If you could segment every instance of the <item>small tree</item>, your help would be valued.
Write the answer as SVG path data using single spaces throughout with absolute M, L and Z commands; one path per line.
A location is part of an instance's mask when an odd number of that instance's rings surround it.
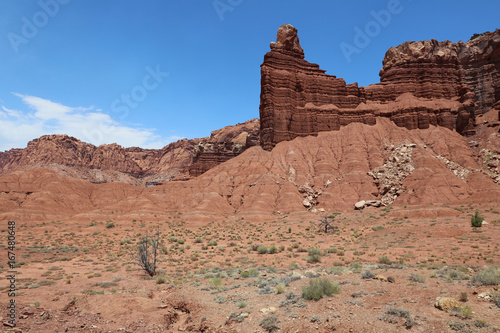
M 319 224 L 318 224 L 320 231 L 324 232 L 325 233 L 334 232 L 338 230 L 338 227 L 333 226 L 330 221 L 329 219 L 333 219 L 332 220 L 335 218 L 335 215 L 326 216 L 326 215 L 319 219 Z
M 472 216 L 471 221 L 471 226 L 474 227 L 481 227 L 482 225 L 483 219 L 484 218 L 480 216 L 478 211 L 476 211 L 474 216 Z
M 158 228 L 156 233 L 152 236 L 147 236 L 143 238 L 139 241 L 136 249 L 131 253 L 132 259 L 138 265 L 151 276 L 156 275 L 157 262 L 158 254 L 158 250 L 160 246 L 160 233 Z

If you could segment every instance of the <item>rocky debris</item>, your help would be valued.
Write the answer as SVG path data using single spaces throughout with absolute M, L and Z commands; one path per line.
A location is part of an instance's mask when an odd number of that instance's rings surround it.
M 435 307 L 443 311 L 448 313 L 452 311 L 453 309 L 461 307 L 461 303 L 457 300 L 453 298 L 449 297 L 437 297 L 435 303 Z
M 322 190 L 317 190 L 307 184 L 300 186 L 298 186 L 298 190 L 299 192 L 303 197 L 304 198 L 302 203 L 304 207 L 308 209 L 312 208 L 318 204 L 318 197 L 322 194 Z
M 261 70 L 261 99 L 260 108 L 261 130 L 261 146 L 270 151 L 277 143 L 301 136 L 316 135 L 320 132 L 336 130 L 353 122 L 375 125 L 376 117 L 387 117 L 400 126 L 410 129 L 425 129 L 432 125 L 444 126 L 465 135 L 475 134 L 475 115 L 484 113 L 497 103 L 500 95 L 500 30 L 466 43 L 438 42 L 434 40 L 404 43 L 387 51 L 380 74 L 381 82 L 367 87 L 358 87 L 357 83 L 347 84 L 343 79 L 327 74 L 317 65 L 306 61 L 298 40 L 297 30 L 288 24 L 279 28 L 276 44 L 271 42 L 271 50 L 265 55 Z
M 266 307 L 268 308 L 263 308 L 259 311 L 263 314 L 273 313 L 277 311 L 277 308 L 273 307 Z
M 356 210 L 360 210 L 365 208 L 366 207 L 380 207 L 382 204 L 383 203 L 379 200 L 362 200 L 354 204 Z
M 395 281 L 394 277 L 388 276 L 390 277 L 388 277 L 381 275 L 378 274 L 373 277 L 374 280 L 378 280 L 384 282 L 394 283 Z
M 379 189 L 379 193 L 381 197 L 380 204 L 376 201 L 373 203 L 379 205 L 388 205 L 393 203 L 399 195 L 401 195 L 405 190 L 403 184 L 403 180 L 415 170 L 412 159 L 412 152 L 416 145 L 416 144 L 404 142 L 396 146 L 392 145 L 389 145 L 385 148 L 390 154 L 386 161 L 382 166 L 372 170 L 367 174 L 373 178 L 375 183 Z M 365 200 L 365 202 L 363 206 L 367 205 Z
M 424 148 L 430 152 L 438 159 L 445 163 L 446 167 L 456 176 L 463 181 L 467 181 L 468 176 L 473 173 L 481 173 L 491 178 L 495 183 L 500 184 L 500 156 L 491 151 L 487 149 L 481 149 L 480 154 L 483 161 L 483 168 L 470 168 L 464 167 L 457 163 L 449 160 L 443 156 L 435 154 L 426 147 Z
M 478 298 L 480 298 L 491 301 L 492 300 L 493 300 L 495 296 L 499 295 L 500 291 L 500 287 L 498 286 L 493 287 L 493 288 L 478 294 Z
M 495 183 L 500 184 L 500 154 L 495 152 L 488 149 L 481 149 L 480 153 L 483 163 L 485 169 L 485 173 L 493 179 Z
M 364 200 L 362 200 L 354 204 L 355 208 L 355 209 L 360 210 L 364 208 L 366 203 L 366 201 Z
M 467 181 L 467 177 L 472 171 L 473 170 L 464 167 L 455 162 L 449 160 L 440 155 L 436 155 L 435 157 L 440 160 L 444 162 L 449 170 L 453 172 L 453 174 L 463 181 Z

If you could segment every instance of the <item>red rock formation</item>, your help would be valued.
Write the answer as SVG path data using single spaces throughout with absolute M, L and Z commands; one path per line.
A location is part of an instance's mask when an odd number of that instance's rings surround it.
M 181 174 L 185 174 L 193 162 L 193 153 L 197 151 L 195 160 L 198 166 L 195 176 L 202 173 L 210 168 L 239 154 L 247 147 L 256 144 L 250 139 L 255 138 L 258 128 L 258 121 L 254 119 L 245 123 L 227 127 L 213 132 L 210 138 L 188 140 L 184 139 L 170 144 L 161 149 L 142 149 L 137 147 L 125 148 L 115 144 L 95 146 L 66 135 L 47 135 L 30 141 L 25 149 L 14 149 L 4 152 L 0 152 L 0 176 L 13 171 L 45 167 L 64 175 L 87 180 L 94 183 L 102 183 L 116 181 L 137 185 L 153 185 L 174 179 Z M 201 154 L 197 145 L 201 142 L 215 142 L 220 146 L 224 147 L 247 142 L 241 149 L 230 149 L 233 153 L 227 154 L 224 149 L 212 154 L 214 158 L 209 163 L 202 161 L 211 154 Z
M 314 135 L 323 131 L 336 130 L 352 122 L 360 122 L 373 125 L 377 116 L 388 117 L 398 125 L 411 129 L 424 129 L 432 125 L 440 125 L 457 131 L 462 134 L 473 134 L 474 114 L 487 112 L 500 98 L 500 29 L 465 43 L 438 42 L 434 40 L 418 42 L 408 42 L 388 50 L 383 62 L 383 68 L 380 72 L 381 82 L 365 88 L 354 84 L 346 85 L 344 80 L 327 74 L 316 65 L 306 61 L 297 35 L 297 30 L 289 25 L 284 25 L 279 29 L 276 43 L 271 43 L 271 51 L 266 54 L 261 69 L 261 146 L 268 151 L 279 142 L 292 139 L 298 136 Z
M 410 130 L 396 125 L 387 118 L 379 117 L 375 125 L 352 123 L 336 131 L 322 132 L 315 136 L 302 137 L 280 143 L 270 152 L 256 146 L 248 149 L 238 156 L 213 168 L 196 178 L 183 182 L 166 182 L 160 186 L 141 188 L 121 183 L 93 184 L 77 179 L 68 178 L 47 170 L 39 169 L 15 172 L 0 177 L 0 222 L 10 219 L 25 221 L 43 221 L 58 219 L 74 220 L 81 219 L 88 221 L 97 216 L 116 216 L 129 221 L 145 214 L 163 216 L 165 208 L 205 218 L 211 214 L 228 214 L 239 212 L 246 215 L 271 217 L 270 212 L 304 212 L 306 208 L 332 210 L 353 209 L 353 204 L 361 200 L 382 200 L 387 193 L 397 195 L 394 205 L 421 205 L 443 203 L 463 205 L 469 203 L 500 202 L 500 186 L 481 170 L 474 150 L 469 147 L 468 140 L 456 132 L 440 126 L 431 126 L 425 130 Z M 466 172 L 459 173 L 453 163 L 459 164 Z M 373 174 L 383 173 L 382 177 L 376 175 L 379 182 L 375 181 Z M 402 178 L 400 170 L 408 170 Z M 403 147 L 413 147 L 404 152 Z
M 189 167 L 189 175 L 195 177 L 202 174 L 215 166 L 241 154 L 243 151 L 252 146 L 258 145 L 259 119 L 253 119 L 242 124 L 227 127 L 222 130 L 212 132 L 210 138 L 204 139 L 194 147 L 193 158 L 193 162 Z

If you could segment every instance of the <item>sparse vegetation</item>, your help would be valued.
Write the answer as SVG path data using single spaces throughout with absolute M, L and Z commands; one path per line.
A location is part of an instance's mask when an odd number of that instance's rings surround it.
M 477 212 L 476 210 L 475 215 L 472 216 L 471 221 L 471 226 L 477 228 L 482 226 L 483 218 L 484 217 L 480 216 L 478 210 Z
M 330 296 L 336 294 L 340 292 L 340 288 L 338 284 L 334 283 L 329 280 L 325 278 L 316 278 L 309 281 L 309 285 L 302 288 L 302 297 L 307 300 L 318 300 L 326 296 Z
M 307 257 L 305 258 L 308 263 L 317 263 L 321 261 L 321 252 L 319 249 L 315 248 L 310 248 L 308 252 L 309 253 Z
M 138 265 L 146 272 L 151 276 L 157 275 L 156 274 L 158 259 L 158 251 L 160 244 L 160 234 L 159 230 L 152 236 L 147 236 L 142 239 L 137 246 L 134 252 L 131 253 L 132 259 Z
M 276 316 L 272 315 L 262 319 L 260 322 L 260 326 L 267 332 L 273 332 L 280 329 L 280 328 L 278 325 L 280 321 L 279 320 Z
M 500 267 L 492 266 L 493 267 L 488 267 L 484 269 L 479 273 L 473 276 L 471 280 L 472 284 L 477 286 L 490 285 L 496 285 L 500 284 Z
M 423 275 L 417 273 L 413 273 L 409 276 L 409 280 L 414 282 L 423 283 L 424 283 L 426 279 L 425 278 Z

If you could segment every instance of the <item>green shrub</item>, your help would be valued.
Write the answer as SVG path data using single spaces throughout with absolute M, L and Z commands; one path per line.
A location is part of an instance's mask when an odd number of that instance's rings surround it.
M 370 271 L 368 270 L 364 271 L 361 275 L 361 278 L 364 279 L 373 279 L 376 275 Z
M 276 290 L 277 294 L 281 294 L 285 292 L 286 286 L 284 283 L 280 283 L 276 286 Z
M 156 284 L 166 284 L 168 282 L 168 278 L 164 276 L 158 276 L 154 279 L 156 280 Z
M 463 329 L 466 325 L 465 323 L 453 321 L 450 321 L 448 324 L 452 330 L 457 331 L 459 331 Z
M 500 284 L 500 267 L 489 267 L 472 277 L 471 283 L 474 285 L 478 286 L 487 285 L 495 285 Z
M 476 211 L 474 216 L 472 216 L 471 221 L 471 226 L 474 227 L 481 227 L 482 225 L 483 219 L 484 218 L 480 216 L 478 211 Z
M 318 300 L 324 297 L 326 295 L 327 297 L 340 292 L 340 288 L 338 284 L 334 283 L 329 280 L 325 278 L 321 279 L 317 278 L 309 281 L 309 285 L 302 288 L 302 297 L 307 300 Z
M 280 329 L 279 325 L 278 327 L 279 322 L 278 318 L 276 316 L 272 315 L 264 318 L 260 321 L 260 326 L 267 332 L 273 332 Z
M 417 274 L 413 273 L 411 274 L 410 275 L 409 280 L 415 282 L 424 283 L 425 281 L 425 277 L 420 274 Z
M 106 228 L 111 228 L 115 227 L 114 223 L 112 222 L 110 222 L 106 224 Z
M 120 241 L 120 245 L 129 244 L 133 243 L 132 242 L 132 240 L 128 238 L 126 238 Z
M 308 252 L 309 254 L 310 255 L 306 256 L 306 261 L 309 263 L 317 263 L 321 261 L 321 252 L 319 249 L 315 248 L 310 248 Z
M 268 252 L 270 254 L 274 254 L 278 252 L 278 249 L 274 244 L 270 246 Z
M 380 264 L 384 264 L 389 265 L 391 264 L 391 261 L 387 258 L 389 257 L 384 256 L 381 256 L 378 261 Z
M 261 254 L 266 254 L 268 253 L 268 249 L 267 247 L 263 245 L 259 245 L 257 249 L 258 253 Z

